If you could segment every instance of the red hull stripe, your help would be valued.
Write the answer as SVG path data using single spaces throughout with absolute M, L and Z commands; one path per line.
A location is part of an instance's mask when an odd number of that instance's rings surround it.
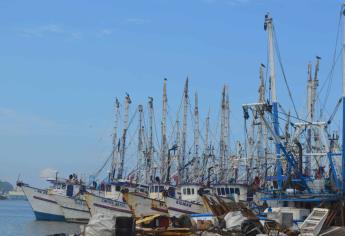
M 197 214 L 199 213 L 195 212 L 190 211 L 177 208 L 172 207 L 168 207 L 169 210 L 171 210 L 187 214 Z
M 89 211 L 87 210 L 75 208 L 64 206 L 60 206 L 63 208 L 70 210 L 82 212 L 89 213 Z
M 100 204 L 96 203 L 94 203 L 94 207 L 95 206 L 106 209 L 114 211 L 117 211 L 127 213 L 132 214 L 132 212 L 128 210 L 117 208 L 113 207 Z
M 52 200 L 40 197 L 36 196 L 33 196 L 34 199 L 37 199 L 43 201 L 49 202 L 55 204 L 57 204 L 57 202 Z

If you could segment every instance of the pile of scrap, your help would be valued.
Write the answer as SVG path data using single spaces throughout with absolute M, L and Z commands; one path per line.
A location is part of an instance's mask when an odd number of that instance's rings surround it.
M 240 202 L 226 202 L 222 200 L 219 196 L 215 195 L 204 195 L 203 198 L 204 204 L 211 210 L 215 217 L 217 217 L 219 223 L 212 228 L 208 229 L 208 232 L 216 233 L 220 235 L 248 235 L 248 236 L 267 233 L 257 217 L 255 213 L 250 210 L 246 205 Z
M 171 227 L 164 229 L 158 228 L 154 229 L 150 228 L 137 228 L 136 235 L 139 236 L 194 236 L 196 235 L 187 228 L 169 228 Z
M 104 214 L 95 214 L 90 220 L 88 224 L 80 235 L 87 236 L 110 236 L 119 235 L 134 236 L 135 234 L 135 222 L 134 218 L 130 217 L 119 217 L 111 216 Z
M 141 218 L 136 221 L 136 235 L 139 236 L 152 236 L 194 236 L 193 224 L 189 218 L 180 217 L 173 222 L 172 223 L 170 218 L 164 215 L 156 214 L 158 215 L 154 215 Z
M 244 203 L 238 202 L 224 202 L 220 197 L 213 195 L 207 195 L 203 197 L 204 204 L 211 210 L 212 214 L 201 214 L 183 215 L 178 218 L 171 218 L 166 215 L 158 214 L 135 219 L 134 217 L 112 217 L 104 215 L 96 215 L 91 218 L 82 235 L 89 236 L 125 235 L 130 236 L 200 236 L 219 236 L 223 235 L 240 236 L 273 235 L 286 236 L 295 236 L 299 235 L 304 236 L 331 235 L 343 235 L 345 229 L 340 227 L 336 228 L 328 228 L 328 225 L 334 218 L 332 211 L 324 208 L 314 208 L 313 210 L 300 227 L 300 231 L 293 231 L 293 213 L 284 211 L 271 211 L 267 212 L 267 220 L 260 220 L 253 211 L 248 208 Z M 328 230 L 323 229 L 326 225 Z

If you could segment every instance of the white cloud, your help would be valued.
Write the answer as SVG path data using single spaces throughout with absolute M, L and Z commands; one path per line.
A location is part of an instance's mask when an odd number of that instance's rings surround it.
M 109 36 L 112 34 L 113 34 L 113 30 L 108 28 L 104 29 L 103 29 L 99 31 L 97 35 L 100 37 L 104 37 Z
M 147 19 L 139 18 L 128 18 L 126 19 L 125 20 L 126 23 L 141 25 L 144 24 L 151 22 Z
M 59 35 L 67 37 L 77 39 L 81 39 L 82 35 L 79 31 L 68 30 L 59 25 L 55 24 L 49 24 L 47 25 L 38 26 L 32 27 L 28 27 L 20 29 L 19 30 L 20 34 L 26 37 L 43 37 L 49 35 Z
M 104 29 L 100 32 L 105 35 L 109 35 L 112 34 L 112 30 L 108 29 Z

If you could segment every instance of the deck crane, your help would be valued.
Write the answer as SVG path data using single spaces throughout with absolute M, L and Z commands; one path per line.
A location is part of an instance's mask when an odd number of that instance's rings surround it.
M 283 156 L 286 160 L 288 164 L 288 170 L 285 172 L 290 175 L 291 175 L 293 169 L 293 173 L 298 177 L 293 179 L 294 182 L 297 182 L 310 193 L 311 191 L 307 184 L 307 179 L 300 171 L 298 167 L 298 164 L 293 154 L 285 148 L 285 146 L 282 141 L 280 136 L 277 133 L 275 129 L 266 118 L 264 114 L 268 111 L 271 112 L 271 105 L 264 103 L 254 103 L 252 104 L 246 104 L 242 106 L 244 111 L 248 112 L 249 109 L 251 109 L 259 114 L 267 129 L 271 134 L 273 138 L 277 148 L 282 151 Z M 281 180 L 283 180 L 283 176 L 281 176 Z M 278 187 L 278 190 L 282 190 L 282 189 Z
M 264 29 L 267 31 L 268 35 L 268 44 L 269 66 L 269 73 L 271 93 L 272 107 L 272 111 L 274 130 L 276 135 L 279 136 L 279 132 L 278 109 L 278 104 L 276 90 L 276 78 L 275 69 L 274 48 L 273 25 L 273 21 L 272 17 L 268 14 L 266 14 L 265 17 Z M 282 177 L 283 173 L 280 158 L 280 145 L 276 143 L 276 151 L 277 175 L 278 189 L 282 190 L 283 179 Z

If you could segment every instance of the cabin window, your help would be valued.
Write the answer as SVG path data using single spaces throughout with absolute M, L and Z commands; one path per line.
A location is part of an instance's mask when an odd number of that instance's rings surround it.
M 187 195 L 190 195 L 191 193 L 190 188 L 187 188 Z
M 194 188 L 191 189 L 192 193 L 193 195 L 194 193 Z
M 230 193 L 229 188 L 225 188 L 226 195 L 229 195 Z
M 121 191 L 121 187 L 120 186 L 116 186 L 115 189 L 118 193 L 119 192 Z
M 73 196 L 74 186 L 72 185 L 68 185 L 67 187 L 66 194 L 67 196 L 72 197 Z
M 159 188 L 158 190 L 158 186 L 155 186 L 155 192 L 158 192 Z
M 223 188 L 221 188 L 221 194 L 224 195 L 225 195 L 225 189 Z
M 235 193 L 239 195 L 240 195 L 240 189 L 239 188 L 235 188 Z
M 234 188 L 230 188 L 230 193 L 233 194 L 234 194 Z
M 217 194 L 220 195 L 221 195 L 221 191 L 220 188 L 217 188 Z
M 183 194 L 186 195 L 186 188 L 183 188 Z
M 86 186 L 81 186 L 79 191 L 82 193 L 86 192 Z

